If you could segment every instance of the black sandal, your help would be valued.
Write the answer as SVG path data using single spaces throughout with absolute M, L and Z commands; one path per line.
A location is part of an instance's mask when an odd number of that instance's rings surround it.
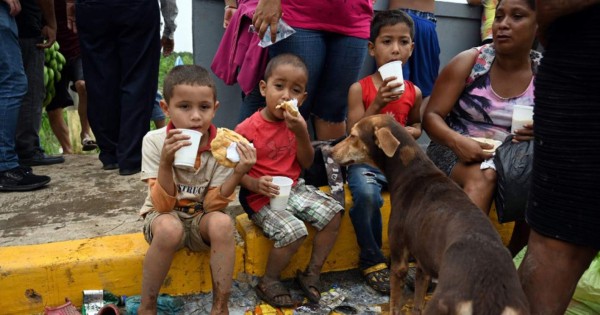
M 362 271 L 364 277 L 368 285 L 376 291 L 385 294 L 390 294 L 390 271 L 388 267 L 385 263 L 381 263 L 374 266 L 368 268 Z

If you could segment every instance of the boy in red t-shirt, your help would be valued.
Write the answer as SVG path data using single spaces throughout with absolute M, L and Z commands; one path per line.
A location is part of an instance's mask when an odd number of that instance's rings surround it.
M 383 204 L 382 189 L 387 189 L 387 180 L 380 170 L 372 166 L 364 164 L 348 166 L 348 182 L 353 198 L 353 205 L 349 212 L 356 234 L 360 250 L 359 266 L 369 286 L 381 293 L 389 294 L 389 267 L 381 249 L 382 243 L 382 219 L 380 209 Z M 348 99 L 349 108 L 348 115 L 348 132 L 356 122 L 365 117 L 377 114 L 387 114 L 393 116 L 416 140 L 421 134 L 420 106 L 422 99 L 421 90 L 407 79 L 402 83 L 391 82 L 397 77 L 390 77 L 384 80 L 378 71 L 355 83 L 350 87 Z M 375 15 L 371 24 L 371 35 L 369 44 L 369 53 L 375 60 L 377 68 L 391 61 L 401 60 L 404 65 L 411 55 L 414 47 L 414 22 L 404 11 L 381 11 Z M 405 91 L 392 91 L 403 84 Z
M 300 247 L 308 234 L 304 221 L 318 229 L 313 242 L 312 256 L 306 270 L 297 272 L 297 280 L 308 299 L 317 304 L 321 296 L 319 287 L 321 269 L 336 240 L 343 208 L 338 202 L 315 187 L 304 184 L 304 180 L 299 177 L 302 168 L 308 168 L 313 162 L 314 152 L 304 118 L 300 115 L 294 115 L 276 106 L 283 102 L 296 99 L 300 106 L 306 97 L 306 86 L 308 79 L 308 71 L 305 64 L 298 56 L 291 54 L 281 54 L 272 59 L 267 65 L 264 79 L 259 82 L 260 91 L 266 100 L 266 106 L 239 124 L 235 130 L 253 143 L 257 153 L 257 162 L 241 182 L 240 203 L 252 220 L 274 243 L 269 255 L 265 273 L 255 288 L 257 295 L 263 300 L 276 307 L 290 307 L 294 305 L 289 290 L 279 281 L 280 274 Z M 278 175 L 291 178 L 294 182 L 286 208 L 282 210 L 272 209 L 269 199 L 279 194 L 279 187 L 272 183 L 272 177 Z

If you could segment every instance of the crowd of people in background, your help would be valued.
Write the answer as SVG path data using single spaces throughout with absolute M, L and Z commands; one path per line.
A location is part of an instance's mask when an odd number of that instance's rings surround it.
M 467 47 L 441 69 L 435 0 L 389 0 L 388 9 L 375 12 L 372 0 L 331 1 L 225 0 L 223 27 L 227 29 L 220 49 L 212 68 L 214 73 L 244 84 L 236 130 L 255 144 L 237 146 L 242 161 L 233 170 L 217 165 L 208 148 L 217 131 L 212 121 L 219 107 L 216 88 L 207 70 L 198 66 L 177 66 L 167 75 L 163 94 L 157 93 L 160 56 L 173 53 L 177 5 L 175 0 L 116 1 L 46 0 L 0 0 L 0 191 L 30 191 L 47 185 L 51 178 L 33 173 L 32 166 L 65 163 L 63 155 L 46 155 L 39 138 L 44 96 L 44 50 L 58 41 L 67 61 L 56 87 L 57 95 L 46 108 L 51 126 L 65 154 L 74 153 L 62 109 L 75 103 L 70 95 L 77 95 L 81 131 L 79 140 L 84 151 L 98 150 L 102 169 L 126 176 L 140 173 L 148 186 L 148 197 L 140 214 L 144 219 L 144 235 L 150 246 L 144 264 L 141 314 L 156 314 L 156 299 L 175 252 L 183 246 L 200 252 L 212 248 L 211 263 L 213 274 L 213 314 L 226 314 L 233 269 L 233 224 L 221 211 L 235 196 L 235 187 L 240 186 L 240 202 L 253 222 L 274 241 L 265 272 L 255 289 L 258 295 L 273 306 L 284 307 L 295 304 L 279 276 L 307 235 L 305 220 L 318 229 L 309 266 L 296 275 L 306 297 L 313 302 L 320 301 L 319 280 L 322 266 L 335 241 L 344 206 L 305 182 L 300 173 L 314 162 L 313 140 L 332 141 L 344 137 L 358 119 L 375 114 L 390 114 L 417 139 L 426 131 L 431 140 L 426 153 L 442 172 L 454 180 L 484 213 L 490 212 L 498 176 L 487 146 L 471 138 L 483 137 L 501 141 L 512 135 L 514 141 L 534 141 L 534 151 L 531 195 L 524 221 L 517 221 L 509 247 L 512 255 L 529 245 L 519 272 L 533 314 L 564 314 L 579 279 L 600 249 L 600 218 L 598 190 L 600 186 L 600 96 L 599 92 L 600 0 L 545 1 L 523 0 L 466 0 L 471 5 L 482 5 L 481 46 Z M 348 167 L 347 178 L 354 204 L 349 212 L 360 247 L 359 267 L 367 284 L 380 293 L 389 294 L 389 265 L 382 249 L 381 193 L 388 185 L 382 173 L 368 164 Z M 173 168 L 174 152 L 189 141 L 177 128 L 198 128 L 203 134 L 194 173 Z M 278 193 L 271 172 L 287 175 L 295 181 L 290 204 L 283 213 L 268 206 L 268 199 Z M 378 67 L 392 61 L 402 61 L 404 82 L 398 83 L 375 70 L 363 78 L 358 77 L 368 55 Z M 511 133 L 511 116 L 515 104 L 534 107 L 534 121 Z M 295 116 L 275 107 L 278 103 L 298 99 L 300 116 Z M 280 41 L 283 20 L 296 32 Z M 239 25 L 253 26 L 256 33 L 238 34 Z M 254 47 L 263 36 L 273 43 L 265 49 Z M 198 188 L 193 195 L 180 190 L 185 185 Z M 544 54 L 532 49 L 538 39 L 544 47 Z M 252 42 L 253 48 L 239 51 L 231 47 L 243 47 Z M 149 133 L 151 119 L 158 129 Z M 161 10 L 165 26 L 161 37 Z M 233 65 L 225 61 L 224 57 L 235 59 Z M 278 154 L 269 154 L 274 144 Z

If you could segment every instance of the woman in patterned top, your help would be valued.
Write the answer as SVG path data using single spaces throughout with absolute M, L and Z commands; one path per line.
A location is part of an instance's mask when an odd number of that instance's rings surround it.
M 432 141 L 428 148 L 427 153 L 437 166 L 456 182 L 479 208 L 488 214 L 496 187 L 497 175 L 491 159 L 494 155 L 483 151 L 492 146 L 477 142 L 470 137 L 480 137 L 502 141 L 510 134 L 513 106 L 518 104 L 522 105 L 533 106 L 533 80 L 541 55 L 530 50 L 534 40 L 537 26 L 534 0 L 501 0 L 498 5 L 493 26 L 493 44 L 491 44 L 461 52 L 443 69 L 434 87 L 430 101 L 424 113 L 423 126 Z M 526 222 L 517 222 L 509 248 L 514 255 L 525 245 L 528 233 Z M 515 141 L 525 141 L 533 139 L 533 124 L 527 124 L 521 129 L 515 131 Z

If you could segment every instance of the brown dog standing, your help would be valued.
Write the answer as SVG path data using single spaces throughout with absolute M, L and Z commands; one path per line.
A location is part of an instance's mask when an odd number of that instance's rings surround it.
M 439 281 L 432 298 L 425 309 L 423 314 L 464 314 L 489 315 L 529 314 L 528 303 L 520 284 L 515 267 L 508 251 L 503 245 L 499 236 L 481 210 L 474 205 L 460 187 L 439 170 L 428 158 L 409 134 L 392 117 L 385 115 L 374 115 L 362 119 L 353 127 L 349 136 L 332 149 L 332 158 L 342 165 L 357 163 L 368 163 L 380 168 L 387 178 L 392 206 L 388 230 L 391 253 L 390 308 L 393 314 L 399 314 L 403 304 L 402 293 L 408 268 L 409 252 L 417 259 L 417 272 L 415 290 L 414 312 L 419 313 L 423 310 L 425 295 L 430 277 L 437 277 Z

